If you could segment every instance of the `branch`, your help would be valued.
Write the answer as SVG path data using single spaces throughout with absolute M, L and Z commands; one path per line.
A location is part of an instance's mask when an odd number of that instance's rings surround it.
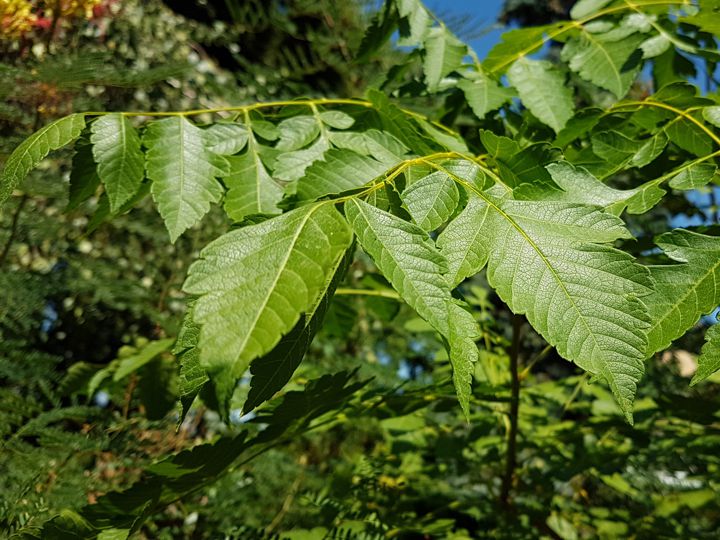
M 29 198 L 27 194 L 23 194 L 19 202 L 12 219 L 9 236 L 1 253 L 0 254 L 0 267 L 2 267 L 8 256 L 12 245 L 17 235 L 19 223 L 19 219 L 26 203 Z
M 510 427 L 508 435 L 505 472 L 502 481 L 500 504 L 506 509 L 510 509 L 511 505 L 510 495 L 514 482 L 517 463 L 517 445 L 520 387 L 519 366 L 519 353 L 522 327 L 524 320 L 521 315 L 513 315 L 513 333 L 510 354 L 511 394 L 509 417 L 510 421 Z

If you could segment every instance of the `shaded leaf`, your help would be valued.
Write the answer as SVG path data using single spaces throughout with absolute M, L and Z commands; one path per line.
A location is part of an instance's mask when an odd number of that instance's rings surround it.
M 275 348 L 267 354 L 254 360 L 249 368 L 252 375 L 248 396 L 242 408 L 243 413 L 247 413 L 273 397 L 275 393 L 281 390 L 290 379 L 302 360 L 314 337 L 321 327 L 337 286 L 344 277 L 354 254 L 351 247 L 342 258 L 338 258 L 336 268 L 327 273 L 331 276 L 327 283 L 321 288 L 320 293 L 290 332 L 282 338 Z
M 284 194 L 283 190 L 272 178 L 266 168 L 260 156 L 260 145 L 253 134 L 249 134 L 246 151 L 242 154 L 227 158 L 229 165 L 229 173 L 222 179 L 228 188 L 224 206 L 228 216 L 239 222 L 245 216 L 259 213 L 274 214 L 279 212 L 278 204 Z
M 32 169 L 36 167 L 51 150 L 56 150 L 72 142 L 79 137 L 85 126 L 85 118 L 83 114 L 75 113 L 57 120 L 37 131 L 20 144 L 12 153 L 6 161 L 0 180 L 0 205 L 11 195 L 14 190 Z
M 100 184 L 100 179 L 97 173 L 97 166 L 94 160 L 92 152 L 92 147 L 87 140 L 80 139 L 75 146 L 75 154 L 72 161 L 72 167 L 70 173 L 70 181 L 68 201 L 66 211 L 70 211 L 75 209 L 86 200 L 95 194 Z
M 326 287 L 351 240 L 351 234 L 345 221 L 330 204 L 309 205 L 257 224 L 232 231 L 220 237 L 202 250 L 200 260 L 191 265 L 184 287 L 185 292 L 199 296 L 193 306 L 193 321 L 200 326 L 200 360 L 216 387 L 221 408 L 225 409 L 238 379 L 253 360 L 271 351 L 285 334 L 291 331 L 303 313 L 307 312 Z
M 584 79 L 611 92 L 619 99 L 625 96 L 637 76 L 641 64 L 637 46 L 645 39 L 641 34 L 633 34 L 623 39 L 617 40 L 607 35 L 596 35 L 584 30 L 579 39 L 573 39 L 567 42 L 562 51 L 562 57 L 569 65 L 570 69 L 576 72 Z

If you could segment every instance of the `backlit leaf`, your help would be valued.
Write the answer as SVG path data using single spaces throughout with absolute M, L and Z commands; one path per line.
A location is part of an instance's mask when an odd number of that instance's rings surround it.
M 203 249 L 199 260 L 191 266 L 183 290 L 198 297 L 193 308 L 193 321 L 200 326 L 199 350 L 201 364 L 215 384 L 221 406 L 226 406 L 238 378 L 245 372 L 251 361 L 271 351 L 285 334 L 291 331 L 303 313 L 307 313 L 323 292 L 337 268 L 338 261 L 350 244 L 351 234 L 346 222 L 330 203 L 306 206 L 254 225 L 241 228 L 223 235 Z
M 187 229 L 197 223 L 209 210 L 211 203 L 218 202 L 222 194 L 222 188 L 216 178 L 222 175 L 227 164 L 218 156 L 211 153 L 205 146 L 203 131 L 181 116 L 175 116 L 149 123 L 144 134 L 143 143 L 147 149 L 146 156 L 146 170 L 148 178 L 152 181 L 152 194 L 173 242 Z

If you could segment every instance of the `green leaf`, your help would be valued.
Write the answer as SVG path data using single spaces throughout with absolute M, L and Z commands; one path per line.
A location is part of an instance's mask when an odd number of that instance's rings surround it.
M 720 369 L 720 324 L 715 324 L 708 329 L 705 336 L 706 342 L 702 348 L 700 356 L 698 358 L 698 368 L 689 385 L 692 386 L 706 379 Z
M 443 26 L 432 27 L 424 42 L 425 52 L 423 66 L 426 82 L 430 91 L 437 90 L 443 77 L 458 69 L 461 65 L 463 58 L 467 53 L 467 46 L 459 40 Z
M 523 103 L 536 118 L 553 128 L 557 132 L 561 131 L 574 112 L 574 101 L 572 92 L 566 84 L 564 74 L 558 70 L 556 66 L 548 61 L 531 60 L 526 58 L 521 58 L 512 65 L 508 72 L 508 81 L 516 88 Z
M 614 171 L 629 164 L 641 150 L 644 145 L 641 141 L 635 140 L 616 130 L 611 130 L 593 134 L 591 138 L 592 150 L 596 155 L 605 160 L 611 165 Z
M 564 27 L 565 23 L 556 23 L 556 24 L 511 30 L 502 34 L 500 43 L 496 44 L 489 52 L 482 65 L 486 73 L 498 76 L 505 72 L 515 61 L 539 50 L 545 43 L 545 34 L 551 34 Z
M 630 420 L 636 385 L 642 375 L 647 339 L 645 332 L 649 321 L 644 304 L 638 299 L 650 292 L 651 282 L 647 271 L 628 255 L 604 244 L 615 239 L 629 236 L 620 219 L 591 207 L 549 202 L 526 202 L 499 199 L 474 189 L 466 208 L 443 232 L 438 242 L 449 261 L 450 273 L 456 281 L 488 263 L 488 282 L 515 313 L 525 314 L 535 329 L 567 359 L 608 382 L 626 416 Z
M 658 57 L 670 49 L 672 42 L 668 37 L 662 34 L 658 34 L 643 41 L 639 46 L 643 52 L 643 59 L 650 59 Z
M 572 8 L 570 11 L 570 15 L 572 19 L 577 20 L 582 19 L 596 12 L 604 7 L 614 0 L 579 0 Z
M 297 195 L 300 200 L 315 200 L 326 195 L 338 193 L 363 186 L 383 174 L 395 164 L 393 163 L 381 162 L 349 150 L 341 149 L 330 149 L 325 155 L 323 160 L 312 164 L 297 184 Z
M 204 129 L 204 133 L 207 143 L 207 148 L 215 154 L 224 155 L 234 155 L 241 151 L 247 143 L 249 135 L 247 127 L 242 124 L 227 122 L 217 122 Z
M 280 129 L 273 123 L 263 119 L 262 115 L 256 111 L 255 111 L 246 116 L 246 119 L 249 127 L 253 133 L 268 141 L 276 141 L 280 136 Z
M 242 220 L 245 216 L 258 213 L 273 214 L 279 213 L 278 204 L 284 194 L 283 190 L 269 174 L 260 156 L 260 145 L 253 134 L 249 134 L 247 148 L 243 154 L 227 158 L 229 165 L 229 174 L 222 178 L 228 189 L 225 200 L 224 207 L 229 217 L 236 221 Z
M 681 229 L 661 235 L 656 242 L 670 259 L 682 264 L 654 265 L 649 267 L 652 276 L 656 283 L 655 291 L 645 299 L 651 318 L 652 323 L 648 333 L 648 342 L 647 356 L 667 348 L 673 341 L 681 336 L 696 323 L 701 316 L 709 313 L 720 304 L 720 238 L 708 236 Z
M 303 313 L 307 313 L 327 285 L 351 240 L 351 234 L 346 222 L 330 204 L 317 204 L 303 207 L 255 225 L 228 232 L 202 250 L 200 259 L 191 266 L 184 287 L 185 292 L 199 296 L 193 306 L 193 321 L 200 326 L 200 361 L 215 384 L 221 407 L 226 407 L 238 378 L 244 373 L 251 361 L 271 351 L 285 334 L 291 331 Z
M 209 211 L 211 203 L 218 202 L 222 194 L 222 188 L 215 177 L 224 174 L 226 163 L 218 156 L 213 154 L 206 148 L 202 130 L 180 116 L 176 116 L 149 123 L 144 134 L 143 143 L 147 149 L 146 158 L 146 169 L 148 178 L 152 181 L 151 192 L 167 228 L 173 243 L 185 230 L 194 225 Z
M 718 5 L 716 1 L 710 0 L 701 0 L 700 5 L 700 12 L 691 16 L 682 17 L 680 21 L 692 24 L 704 31 L 714 35 L 720 35 L 720 5 Z
M 705 162 L 700 162 L 689 166 L 669 180 L 669 187 L 681 190 L 689 190 L 701 188 L 710 182 L 717 172 L 717 166 L 711 163 Z
M 178 385 L 180 406 L 180 416 L 178 420 L 178 425 L 183 422 L 196 397 L 209 380 L 206 372 L 200 364 L 199 351 L 197 347 L 201 328 L 192 321 L 192 306 L 188 306 L 175 344 L 171 352 L 176 355 L 180 365 Z
M 92 147 L 88 141 L 84 139 L 79 139 L 75 145 L 75 154 L 72 161 L 72 167 L 70 173 L 70 181 L 68 201 L 66 211 L 70 211 L 75 209 L 86 200 L 95 194 L 100 184 L 100 179 L 97 173 L 97 167 L 92 154 Z
M 661 182 L 654 180 L 641 185 L 636 189 L 637 193 L 628 200 L 627 209 L 629 214 L 642 214 L 648 211 L 656 205 L 665 195 L 666 191 L 658 186 Z
M 0 179 L 0 205 L 11 195 L 14 190 L 32 169 L 36 167 L 51 150 L 56 150 L 72 142 L 79 137 L 85 126 L 85 118 L 83 114 L 75 113 L 57 120 L 37 131 L 20 144 L 12 153 L 7 160 Z
M 452 221 L 448 225 L 438 237 L 437 244 L 441 252 L 447 260 L 447 270 L 446 275 L 452 288 L 458 285 L 467 278 L 475 275 L 487 264 L 487 255 L 481 237 L 485 235 L 484 227 L 490 207 L 477 197 L 471 197 L 462 212 Z
M 471 79 L 465 78 L 460 80 L 457 86 L 463 91 L 465 98 L 473 112 L 478 118 L 483 119 L 490 111 L 498 109 L 507 102 L 514 96 L 514 92 L 510 89 L 503 86 L 483 73 L 478 73 Z
M 431 154 L 440 148 L 431 140 L 421 134 L 406 112 L 402 110 L 391 102 L 386 94 L 374 89 L 370 89 L 367 93 L 367 98 L 372 104 L 379 117 L 383 131 L 387 131 L 399 140 L 411 151 L 419 155 L 426 155 Z
M 537 143 L 507 155 L 499 155 L 495 157 L 495 162 L 504 183 L 513 188 L 524 188 L 529 185 L 536 187 L 551 185 L 552 181 L 546 167 L 548 163 L 556 161 L 560 157 L 558 151 L 547 143 Z
M 711 106 L 703 108 L 703 117 L 706 121 L 710 123 L 716 127 L 720 128 L 720 106 Z
M 305 355 L 314 337 L 321 327 L 332 300 L 336 288 L 345 275 L 354 255 L 352 246 L 343 257 L 337 259 L 337 266 L 328 272 L 331 277 L 328 282 L 324 284 L 318 296 L 312 303 L 310 308 L 301 315 L 300 319 L 292 330 L 267 354 L 254 360 L 249 368 L 252 375 L 248 396 L 242 408 L 243 413 L 247 413 L 273 397 L 275 393 L 282 389 L 290 379 Z
M 374 129 L 361 132 L 329 132 L 329 138 L 331 142 L 335 147 L 354 151 L 365 156 L 370 156 L 381 162 L 399 161 L 407 154 L 408 148 L 394 136 L 386 132 Z
M 586 170 L 566 162 L 552 163 L 546 167 L 555 183 L 562 191 L 552 189 L 540 190 L 531 194 L 530 198 L 538 200 L 557 201 L 595 206 L 607 209 L 611 214 L 620 215 L 627 205 L 628 200 L 637 194 L 638 190 L 618 190 L 610 187 L 600 181 Z
M 668 138 L 664 131 L 660 131 L 652 137 L 648 138 L 631 158 L 630 161 L 630 166 L 637 167 L 643 167 L 654 161 L 663 151 L 666 147 L 668 142 Z
M 446 339 L 453 368 L 455 388 L 463 411 L 468 415 L 469 409 L 471 374 L 478 356 L 478 349 L 474 342 L 480 335 L 479 329 L 472 316 L 452 298 L 449 284 L 444 275 L 447 270 L 447 263 L 444 258 L 436 249 L 425 232 L 417 226 L 359 200 L 351 199 L 345 205 L 346 214 L 363 249 L 372 257 L 379 269 L 405 301 L 409 305 L 438 332 Z
M 91 133 L 90 140 L 93 146 L 92 150 L 97 167 L 98 174 L 108 196 L 111 211 L 115 212 L 137 192 L 145 176 L 143 156 L 140 137 L 131 123 L 124 115 L 117 113 L 100 116 L 91 125 Z
M 397 0 L 397 7 L 398 13 L 401 18 L 399 28 L 401 37 L 398 41 L 398 46 L 413 46 L 418 45 L 424 41 L 432 25 L 432 19 L 420 0 Z
M 284 151 L 293 151 L 305 147 L 316 139 L 320 133 L 320 127 L 316 118 L 311 115 L 299 115 L 285 119 L 278 125 L 279 135 L 279 140 L 275 148 Z
M 113 375 L 113 379 L 116 383 L 139 369 L 170 348 L 174 341 L 172 338 L 148 342 L 137 354 L 121 359 Z
M 449 132 L 440 128 L 438 124 L 428 121 L 423 118 L 415 118 L 414 121 L 432 140 L 445 149 L 453 152 L 464 153 L 468 152 L 469 150 L 462 136 L 455 132 Z
M 591 130 L 599 123 L 603 116 L 603 110 L 595 108 L 587 108 L 579 111 L 574 117 L 569 120 L 563 129 L 558 135 L 554 144 L 559 147 L 564 147 Z
M 713 149 L 713 143 L 706 133 L 700 126 L 684 117 L 681 117 L 669 122 L 664 128 L 665 132 L 671 141 L 681 148 L 698 157 L 704 157 L 711 153 Z M 690 115 L 700 121 L 701 114 L 699 110 L 694 112 L 684 113 Z
M 287 181 L 299 180 L 306 172 L 309 166 L 315 162 L 322 159 L 329 147 L 328 140 L 323 137 L 315 141 L 312 145 L 307 148 L 295 151 L 280 154 L 275 163 L 273 174 L 277 179 Z
M 641 34 L 635 34 L 620 40 L 616 40 L 609 36 L 593 34 L 584 30 L 579 39 L 572 39 L 565 44 L 562 51 L 562 59 L 568 62 L 570 69 L 576 72 L 584 79 L 611 92 L 619 99 L 625 96 L 638 73 L 641 64 L 640 57 L 637 53 L 639 44 L 645 39 Z
M 455 211 L 459 202 L 459 192 L 453 180 L 445 174 L 439 171 L 430 174 L 413 183 L 403 191 L 401 197 L 414 222 L 425 231 L 433 231 L 446 222 Z
M 351 128 L 355 121 L 351 116 L 340 111 L 334 111 L 324 111 L 319 113 L 319 117 L 323 123 L 333 128 L 342 130 Z

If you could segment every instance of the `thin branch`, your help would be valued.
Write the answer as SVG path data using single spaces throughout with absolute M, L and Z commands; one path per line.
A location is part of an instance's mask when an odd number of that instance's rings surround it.
M 10 229 L 10 233 L 3 249 L 0 255 L 0 267 L 3 266 L 7 258 L 17 235 L 19 224 L 19 218 L 29 198 L 28 194 L 23 194 L 13 215 Z
M 506 456 L 506 465 L 501 487 L 500 503 L 503 508 L 510 509 L 512 504 L 510 496 L 515 479 L 515 471 L 517 464 L 517 446 L 519 411 L 520 389 L 519 366 L 519 355 L 522 329 L 524 321 L 523 317 L 519 315 L 513 315 L 513 333 L 509 359 L 511 379 L 511 395 L 509 417 L 510 424 L 508 436 Z

